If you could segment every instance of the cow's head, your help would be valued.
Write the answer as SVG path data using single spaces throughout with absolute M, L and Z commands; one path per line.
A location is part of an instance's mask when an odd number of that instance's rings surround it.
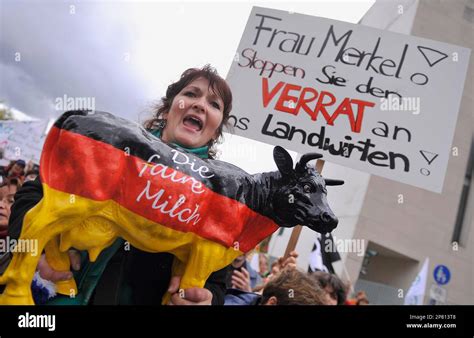
M 287 227 L 292 227 L 299 224 L 307 226 L 311 229 L 320 233 L 325 233 L 330 232 L 338 225 L 338 220 L 327 203 L 326 197 L 327 193 L 326 186 L 338 185 L 342 185 L 344 181 L 324 178 L 318 173 L 316 169 L 308 166 L 308 162 L 315 159 L 321 158 L 322 154 L 312 153 L 304 154 L 294 168 L 292 159 L 288 152 L 280 146 L 274 147 L 274 159 L 279 170 L 282 176 L 282 181 L 277 191 L 274 193 L 272 202 L 275 215 L 280 226 Z

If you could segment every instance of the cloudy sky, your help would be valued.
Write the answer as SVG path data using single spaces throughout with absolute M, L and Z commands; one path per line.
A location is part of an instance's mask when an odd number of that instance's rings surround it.
M 105 1 L 34 1 L 0 0 L 1 25 L 0 30 L 0 99 L 7 104 L 33 116 L 47 119 L 57 117 L 62 111 L 55 106 L 57 98 L 70 97 L 94 98 L 96 109 L 105 110 L 135 121 L 143 121 L 147 116 L 150 106 L 163 95 L 167 86 L 178 78 L 184 69 L 211 63 L 224 78 L 229 69 L 252 6 L 257 5 L 356 23 L 375 1 L 316 1 L 296 3 L 290 2 L 243 1 L 235 2 L 180 2 L 170 3 L 151 1 L 127 1 L 123 2 Z M 246 140 L 236 136 L 228 137 L 222 147 L 222 159 L 235 163 L 251 172 L 274 169 L 270 146 Z

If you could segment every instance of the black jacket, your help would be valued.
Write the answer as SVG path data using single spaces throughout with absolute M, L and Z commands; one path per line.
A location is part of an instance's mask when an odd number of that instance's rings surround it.
M 144 305 L 159 305 L 168 287 L 171 276 L 171 269 L 174 256 L 168 253 L 148 253 L 132 247 L 128 251 L 119 249 L 109 262 L 96 288 L 92 304 L 121 304 Z M 26 182 L 15 195 L 15 201 L 12 207 L 9 221 L 8 234 L 11 238 L 18 238 L 20 234 L 24 215 L 39 202 L 43 196 L 43 190 L 39 177 L 34 181 Z M 226 288 L 225 283 L 227 267 L 211 274 L 205 285 L 213 294 L 212 305 L 223 305 Z

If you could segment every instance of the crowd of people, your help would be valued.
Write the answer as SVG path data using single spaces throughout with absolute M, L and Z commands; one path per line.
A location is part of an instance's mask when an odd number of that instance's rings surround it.
M 265 253 L 258 253 L 259 262 L 258 271 L 254 270 L 246 259 L 246 255 L 241 256 L 234 260 L 228 271 L 226 296 L 224 305 L 368 305 L 369 301 L 363 291 L 358 292 L 355 299 L 348 298 L 349 286 L 340 279 L 337 275 L 321 271 L 311 272 L 304 272 L 297 267 L 298 252 L 294 251 L 287 257 L 281 257 L 269 265 L 269 256 Z

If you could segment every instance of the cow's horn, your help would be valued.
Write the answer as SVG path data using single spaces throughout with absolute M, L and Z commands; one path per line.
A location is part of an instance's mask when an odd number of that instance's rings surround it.
M 305 169 L 308 162 L 312 160 L 322 158 L 323 156 L 322 154 L 316 153 L 309 153 L 302 155 L 302 156 L 296 166 L 296 169 L 300 171 Z

